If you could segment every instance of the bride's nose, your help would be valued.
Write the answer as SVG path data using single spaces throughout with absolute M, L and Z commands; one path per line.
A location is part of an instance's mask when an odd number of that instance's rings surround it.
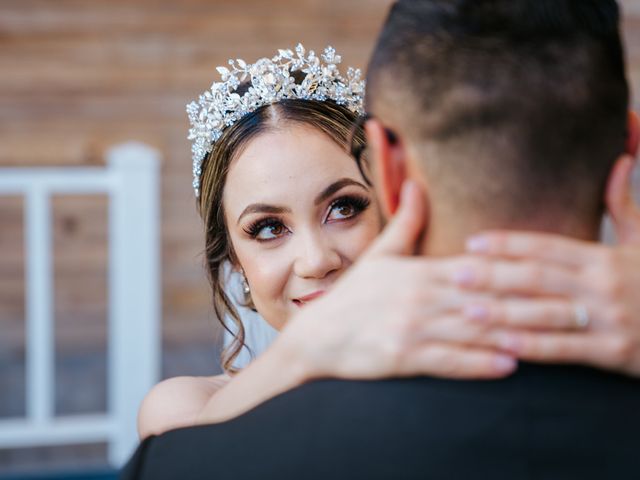
M 294 264 L 294 273 L 298 276 L 304 278 L 323 278 L 332 272 L 338 270 L 342 267 L 342 258 L 338 251 L 330 240 L 317 232 L 310 232 L 303 235 L 299 235 L 297 239 L 297 253 Z

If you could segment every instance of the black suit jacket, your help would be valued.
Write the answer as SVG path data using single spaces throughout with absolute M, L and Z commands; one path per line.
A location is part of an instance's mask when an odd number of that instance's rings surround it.
M 369 382 L 343 381 L 322 381 L 309 384 L 273 399 L 242 416 L 222 424 L 176 430 L 144 441 L 122 473 L 122 480 L 206 479 L 419 479 L 559 479 L 640 479 L 640 382 L 629 378 L 580 367 L 537 366 L 522 364 L 516 374 L 506 380 L 465 382 L 423 378 Z

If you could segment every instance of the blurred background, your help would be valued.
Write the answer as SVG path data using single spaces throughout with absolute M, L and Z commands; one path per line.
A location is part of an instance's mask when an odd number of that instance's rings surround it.
M 219 372 L 220 333 L 210 307 L 209 287 L 202 266 L 203 235 L 194 204 L 185 106 L 219 77 L 214 68 L 238 57 L 250 61 L 273 54 L 277 48 L 293 48 L 298 41 L 318 51 L 331 43 L 348 64 L 364 68 L 378 29 L 392 0 L 55 0 L 0 0 L 0 177 L 16 173 L 15 167 L 29 167 L 31 171 L 54 167 L 103 169 L 113 148 L 129 141 L 141 142 L 152 149 L 133 150 L 159 159 L 158 207 L 157 244 L 158 311 L 150 310 L 161 331 L 148 328 L 149 336 L 159 335 L 160 355 L 151 349 L 149 358 L 158 360 L 157 369 L 148 370 L 159 379 L 179 375 L 212 375 Z M 62 191 L 51 195 L 52 295 L 51 299 L 53 378 L 52 415 L 59 416 L 96 414 L 108 410 L 109 270 L 110 266 L 109 195 Z M 0 421 L 24 417 L 28 414 L 26 324 L 29 283 L 24 195 L 0 191 Z M 45 446 L 12 445 L 10 440 L 0 441 L 0 478 L 29 478 L 43 473 L 55 478 L 108 478 L 114 465 L 105 441 L 98 439 L 82 444 L 48 438 Z M 640 0 L 622 0 L 630 79 L 635 92 L 640 85 Z M 145 205 L 129 200 L 130 210 Z M 131 330 L 146 334 L 134 325 Z
M 220 77 L 214 68 L 232 57 L 253 60 L 274 54 L 277 48 L 293 48 L 298 41 L 318 51 L 330 44 L 336 47 L 346 63 L 363 68 L 390 0 L 327 1 L 323 0 L 171 0 L 0 0 L 0 167 L 105 167 L 108 150 L 132 140 L 146 144 L 160 157 L 159 200 L 161 335 L 160 378 L 182 375 L 211 375 L 219 372 L 220 333 L 210 305 L 209 287 L 202 266 L 203 236 L 193 197 L 190 146 L 185 106 Z M 54 324 L 53 409 L 54 416 L 85 415 L 107 411 L 108 400 L 108 337 L 109 204 L 107 193 L 85 194 L 58 192 L 51 196 L 52 304 Z M 0 420 L 26 416 L 28 408 L 27 356 L 25 346 L 27 308 L 25 226 L 25 195 L 0 193 Z M 10 448 L 10 440 L 0 447 L 0 475 L 107 471 L 109 458 L 107 442 L 55 446 Z

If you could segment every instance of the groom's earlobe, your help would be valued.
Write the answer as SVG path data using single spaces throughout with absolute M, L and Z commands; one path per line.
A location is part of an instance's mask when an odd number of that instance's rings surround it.
M 375 185 L 383 214 L 387 217 L 392 216 L 398 208 L 400 195 L 404 181 L 407 177 L 407 170 L 405 152 L 402 145 L 395 137 L 393 142 L 384 126 L 377 119 L 371 119 L 366 123 L 365 128 L 370 157 L 375 175 Z
M 638 153 L 638 149 L 640 142 L 640 120 L 637 114 L 633 111 L 628 111 L 627 131 L 627 135 L 625 148 L 625 152 L 630 155 L 636 157 Z

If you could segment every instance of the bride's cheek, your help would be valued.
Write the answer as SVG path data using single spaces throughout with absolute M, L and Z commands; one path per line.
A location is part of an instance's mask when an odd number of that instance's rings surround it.
M 245 274 L 249 283 L 253 302 L 260 314 L 275 328 L 279 328 L 283 320 L 283 310 L 287 308 L 285 290 L 288 279 L 288 263 L 285 252 L 262 252 L 254 251 L 252 255 L 248 255 L 246 259 Z
M 346 232 L 348 239 L 344 242 L 345 248 L 345 256 L 349 258 L 353 263 L 371 244 L 377 237 L 381 230 L 380 220 L 375 215 L 369 215 L 361 220 L 358 224 Z

